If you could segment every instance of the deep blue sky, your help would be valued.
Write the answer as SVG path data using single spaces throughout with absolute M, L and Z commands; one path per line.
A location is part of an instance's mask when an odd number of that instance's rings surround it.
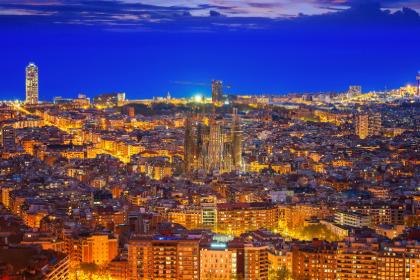
M 168 90 L 175 96 L 189 96 L 200 92 L 209 95 L 211 79 L 220 79 L 232 87 L 229 92 L 249 94 L 300 92 L 343 91 L 351 84 L 361 84 L 365 90 L 395 88 L 415 81 L 416 72 L 420 69 L 420 32 L 419 1 L 395 1 L 385 0 L 374 3 L 368 0 L 359 1 L 333 0 L 224 1 L 208 0 L 174 1 L 146 0 L 142 1 L 50 0 L 2 0 L 0 4 L 0 99 L 24 98 L 25 65 L 34 61 L 39 67 L 41 100 L 50 99 L 54 96 L 73 97 L 82 92 L 90 96 L 107 92 L 124 91 L 130 99 L 163 96 Z

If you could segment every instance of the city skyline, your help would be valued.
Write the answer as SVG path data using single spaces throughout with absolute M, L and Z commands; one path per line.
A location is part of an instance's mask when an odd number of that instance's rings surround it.
M 347 93 L 349 96 L 355 94 L 354 90 L 357 90 L 356 94 L 359 94 L 369 92 L 383 92 L 395 90 L 405 87 L 415 87 L 418 93 L 420 90 L 420 71 L 417 71 L 414 82 L 403 85 L 400 85 L 395 88 L 387 88 L 376 90 L 362 91 L 363 86 L 359 85 L 350 85 L 346 88 L 342 90 L 320 91 L 316 92 L 312 91 L 296 92 L 289 92 L 277 93 L 273 92 L 249 93 L 232 92 L 229 90 L 233 87 L 230 85 L 223 84 L 223 81 L 214 79 L 208 83 L 204 82 L 197 83 L 184 81 L 176 81 L 175 83 L 186 85 L 196 85 L 202 87 L 203 90 L 194 92 L 193 94 L 189 95 L 175 96 L 178 98 L 194 99 L 201 98 L 209 98 L 215 101 L 221 101 L 223 94 L 230 95 L 277 96 L 292 94 L 334 94 Z M 36 104 L 39 102 L 50 102 L 57 98 L 74 98 L 77 96 L 84 95 L 89 96 L 82 92 L 72 95 L 67 96 L 57 95 L 50 96 L 43 100 L 39 100 L 39 88 L 38 67 L 34 62 L 29 62 L 25 69 L 26 73 L 25 78 L 25 95 L 23 98 L 19 97 L 11 98 L 4 98 L 0 99 L 4 101 L 24 101 L 29 104 Z M 169 90 L 166 93 L 155 96 L 143 96 L 137 99 L 167 98 L 173 95 Z M 124 100 L 126 93 L 118 90 L 114 91 L 95 93 L 89 97 L 99 96 L 103 94 L 112 94 L 118 92 L 124 95 Z M 136 98 L 131 98 L 131 100 L 136 100 Z
M 419 207 L 418 125 L 419 97 L 416 87 L 405 87 L 387 92 L 363 93 L 361 86 L 351 86 L 341 94 L 266 96 L 226 96 L 222 81 L 212 81 L 212 98 L 191 99 L 167 97 L 150 100 L 128 100 L 124 93 L 102 94 L 91 99 L 84 95 L 73 98 L 58 98 L 52 102 L 3 102 L 0 107 L 0 194 L 0 276 L 20 279 L 28 274 L 44 279 L 146 280 L 152 278 L 203 280 L 223 279 L 262 280 L 332 279 L 353 280 L 356 269 L 362 279 L 388 279 L 403 280 L 420 278 Z M 33 86 L 35 64 L 28 65 L 28 84 Z
M 284 5 L 285 13 L 270 15 L 263 11 L 271 10 L 269 1 L 254 6 L 251 2 L 229 1 L 217 6 L 198 2 L 180 2 L 178 7 L 164 0 L 153 5 L 136 1 L 72 2 L 58 0 L 46 3 L 42 1 L 6 1 L 1 3 L 0 21 L 3 27 L 0 31 L 4 43 L 0 55 L 4 65 L 0 70 L 1 83 L 0 88 L 4 99 L 23 99 L 24 91 L 22 84 L 24 78 L 23 69 L 29 61 L 34 61 L 40 68 L 42 78 L 39 85 L 40 100 L 51 100 L 55 96 L 72 97 L 82 92 L 90 96 L 108 92 L 125 92 L 133 99 L 149 98 L 164 95 L 169 91 L 175 97 L 188 97 L 200 92 L 210 96 L 209 81 L 219 79 L 231 86 L 230 93 L 248 94 L 333 91 L 342 92 L 351 84 L 360 84 L 366 91 L 390 89 L 416 82 L 413 76 L 420 68 L 416 52 L 420 40 L 417 35 L 420 31 L 417 1 L 378 1 L 340 1 L 340 5 L 332 1 L 299 1 L 300 5 Z M 271 9 L 278 12 L 281 3 Z
M 391 280 L 420 280 L 420 0 L 0 0 L 0 279 L 87 280 Z

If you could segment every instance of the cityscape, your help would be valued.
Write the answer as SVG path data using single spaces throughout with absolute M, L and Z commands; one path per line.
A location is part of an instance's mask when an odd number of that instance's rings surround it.
M 97 280 L 410 280 L 420 279 L 420 70 L 420 61 L 409 51 L 413 46 L 408 39 L 399 49 L 392 45 L 405 30 L 420 30 L 420 7 L 416 1 L 278 1 L 155 1 L 48 1 L 30 0 L 21 2 L 5 0 L 0 6 L 0 22 L 6 23 L 0 35 L 6 39 L 4 65 L 0 73 L 0 279 Z M 338 48 L 339 32 L 326 41 L 310 34 L 318 34 L 316 21 L 339 22 L 352 39 L 357 38 L 346 29 L 348 18 L 351 26 L 369 26 L 400 34 L 381 49 L 379 40 L 371 47 L 362 45 L 378 38 L 368 31 L 353 45 L 343 46 L 343 61 L 335 62 L 334 53 Z M 307 60 L 308 69 L 295 68 L 286 58 L 283 65 L 270 64 L 280 52 L 293 56 L 293 47 L 276 51 L 284 42 L 280 40 L 273 48 L 261 49 L 257 42 L 269 45 L 282 29 L 290 37 L 306 28 L 307 44 L 314 56 L 329 44 L 326 52 L 331 59 L 312 60 L 299 46 L 295 52 L 303 54 L 297 65 Z M 25 31 L 25 26 L 53 39 L 36 48 L 33 40 L 12 47 L 8 44 Z M 122 47 L 129 36 L 141 48 L 153 42 L 145 60 L 116 59 L 112 55 L 139 50 L 134 46 Z M 350 60 L 360 62 L 376 55 L 387 57 L 387 69 L 381 69 L 382 58 L 373 72 L 367 63 L 353 70 Z M 75 59 L 79 46 L 69 46 L 66 40 L 87 34 L 93 38 L 80 40 L 90 55 Z M 177 75 L 186 71 L 198 56 L 208 63 L 208 69 L 215 77 L 207 80 L 206 67 L 192 67 L 182 81 Z M 215 44 L 192 53 L 202 35 Z M 225 56 L 218 56 L 213 69 L 211 51 L 219 52 L 219 42 L 225 42 Z M 347 77 L 339 81 L 345 89 L 335 86 L 339 77 L 350 76 L 353 81 L 366 77 L 362 82 L 347 83 Z M 276 69 L 282 67 L 281 86 L 269 79 L 277 75 Z M 136 76 L 138 67 L 150 70 L 149 75 Z M 260 68 L 253 72 L 245 69 L 256 60 Z M 172 32 L 184 40 L 182 52 Z M 217 67 L 229 69 L 231 63 L 238 68 L 230 74 Z M 338 73 L 323 77 L 325 68 Z M 162 49 L 174 51 L 169 60 Z M 311 67 L 319 67 L 319 73 L 306 71 Z M 270 59 L 259 60 L 265 51 Z M 64 66 L 52 70 L 57 61 Z M 141 95 L 142 85 L 150 93 Z M 105 63 L 101 51 L 110 57 Z M 399 52 L 412 58 L 407 62 Z M 76 86 L 87 90 L 75 91 Z
M 149 100 L 129 100 L 124 93 L 101 94 L 92 98 L 82 95 L 72 98 L 55 97 L 52 103 L 39 100 L 37 66 L 31 62 L 26 68 L 26 101 L 4 101 L 1 110 L 1 210 L 2 274 L 55 279 L 420 279 L 419 214 L 419 123 L 420 74 L 416 76 L 418 84 L 384 92 L 363 92 L 361 86 L 350 86 L 347 92 L 332 94 L 293 94 L 281 96 L 257 96 L 225 95 L 223 81 L 212 80 L 211 97 L 171 98 L 170 94 Z

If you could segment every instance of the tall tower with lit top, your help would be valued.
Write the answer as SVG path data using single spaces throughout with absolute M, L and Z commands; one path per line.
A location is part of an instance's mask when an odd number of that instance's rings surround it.
M 26 104 L 38 104 L 39 99 L 38 78 L 38 68 L 34 63 L 30 63 L 26 68 Z
M 212 83 L 212 101 L 213 103 L 222 101 L 223 95 L 223 85 L 222 81 L 218 80 L 213 80 Z

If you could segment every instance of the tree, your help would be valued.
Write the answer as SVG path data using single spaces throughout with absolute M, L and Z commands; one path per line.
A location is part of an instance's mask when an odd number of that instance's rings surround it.
M 269 280 L 288 280 L 292 279 L 290 271 L 284 266 L 280 267 L 282 268 L 274 269 L 270 269 L 269 274 Z

